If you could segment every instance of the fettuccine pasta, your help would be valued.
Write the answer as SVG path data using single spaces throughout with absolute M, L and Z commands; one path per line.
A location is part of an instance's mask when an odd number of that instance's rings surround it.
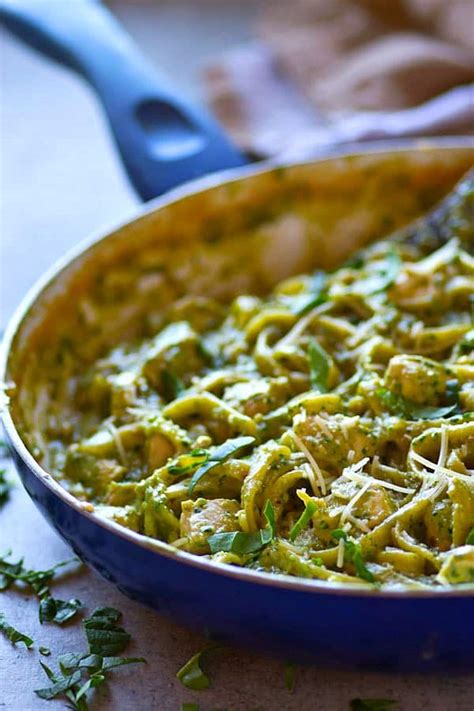
M 73 433 L 64 451 L 54 457 L 56 474 L 75 495 L 91 503 L 96 511 L 135 531 L 214 561 L 268 572 L 350 584 L 428 586 L 460 585 L 474 582 L 474 335 L 472 314 L 474 290 L 472 181 L 466 180 L 435 217 L 370 246 L 334 271 L 301 275 L 284 280 L 266 298 L 242 294 L 226 305 L 207 297 L 183 297 L 166 310 L 162 326 L 153 338 L 114 349 L 82 374 L 75 398 L 86 423 L 79 438 Z

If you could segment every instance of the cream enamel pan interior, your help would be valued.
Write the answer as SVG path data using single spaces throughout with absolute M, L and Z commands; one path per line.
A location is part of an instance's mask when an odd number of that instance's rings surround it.
M 300 588 L 328 589 L 317 582 L 285 578 L 276 579 L 267 574 L 234 569 L 181 553 L 164 543 L 148 539 L 100 518 L 70 496 L 42 467 L 40 448 L 41 432 L 37 435 L 39 415 L 48 410 L 48 401 L 55 396 L 55 369 L 64 339 L 72 343 L 78 359 L 71 365 L 72 372 L 118 343 L 152 333 L 157 316 L 168 303 L 187 294 L 205 294 L 226 301 L 240 293 L 265 293 L 283 278 L 301 272 L 335 267 L 357 248 L 387 234 L 422 214 L 443 197 L 474 161 L 474 145 L 455 140 L 443 144 L 353 155 L 275 168 L 245 168 L 205 180 L 183 187 L 145 206 L 137 218 L 105 236 L 86 241 L 53 268 L 29 294 L 11 322 L 4 341 L 0 376 L 6 383 L 7 403 L 3 409 L 4 424 L 17 452 L 58 496 L 121 536 L 188 563 L 240 578 L 248 577 L 269 584 Z M 104 284 L 113 287 L 114 298 L 103 303 Z M 67 419 L 74 412 L 75 402 L 71 397 L 62 416 Z M 95 322 L 95 303 L 101 303 L 101 322 Z M 451 594 L 445 591 L 424 594 Z

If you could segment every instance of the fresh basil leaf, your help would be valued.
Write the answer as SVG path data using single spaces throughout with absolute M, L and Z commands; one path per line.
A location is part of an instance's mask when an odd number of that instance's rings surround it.
M 474 526 L 468 534 L 466 540 L 466 544 L 470 545 L 474 545 Z
M 459 347 L 460 353 L 464 354 L 471 353 L 474 349 L 474 329 L 466 333 L 460 342 Z
M 364 258 L 361 256 L 353 256 L 348 259 L 342 266 L 343 270 L 344 268 L 358 270 L 364 266 L 365 262 Z
M 101 670 L 105 672 L 118 667 L 138 663 L 146 663 L 145 658 L 139 657 L 104 657 L 102 665 Z
M 385 259 L 377 270 L 370 274 L 366 277 L 356 282 L 356 287 L 355 292 L 366 296 L 373 295 L 384 291 L 394 283 L 399 273 L 401 265 L 400 255 L 393 248 L 387 255 Z
M 350 701 L 350 705 L 351 711 L 389 711 L 397 702 L 393 700 L 387 699 L 366 699 L 356 698 Z
M 124 650 L 130 639 L 130 635 L 122 628 L 117 626 L 117 621 L 121 618 L 121 613 L 113 608 L 103 607 L 95 610 L 90 617 L 83 620 L 83 622 L 90 651 L 93 654 L 98 654 L 102 656 L 115 656 Z
M 79 702 L 91 688 L 96 688 L 105 682 L 105 676 L 101 674 L 94 674 L 81 686 L 75 695 L 75 705 Z
M 311 339 L 308 349 L 308 353 L 310 372 L 310 381 L 313 388 L 322 393 L 327 392 L 328 386 L 328 378 L 331 364 L 331 360 L 329 356 L 326 352 L 315 339 Z
M 303 528 L 308 524 L 317 509 L 317 505 L 313 500 L 309 500 L 306 504 L 304 510 L 298 519 L 295 523 L 290 532 L 290 540 L 294 541 Z
M 444 418 L 455 413 L 458 407 L 456 403 L 445 407 L 413 406 L 409 408 L 409 414 L 412 419 L 418 419 L 427 420 Z
M 0 592 L 8 589 L 23 571 L 23 559 L 20 559 L 17 563 L 12 563 L 6 560 L 11 555 L 11 551 L 7 551 L 0 559 Z
M 111 649 L 121 650 L 129 639 L 129 635 L 121 628 L 116 625 L 121 617 L 121 613 L 113 607 L 102 607 L 96 609 L 89 618 L 83 621 L 87 639 L 89 643 L 89 651 L 85 653 L 72 653 L 64 654 L 58 657 L 58 663 L 61 673 L 54 672 L 42 662 L 40 663 L 48 677 L 54 684 L 50 687 L 34 692 L 43 699 L 50 699 L 64 695 L 76 711 L 87 711 L 87 702 L 86 698 L 88 691 L 104 683 L 107 679 L 107 674 L 115 668 L 126 665 L 145 662 L 143 658 L 107 656 L 95 650 L 99 647 L 106 654 Z
M 78 653 L 66 653 L 58 657 L 58 663 L 61 671 L 63 675 L 70 675 L 74 671 L 79 668 L 81 662 L 87 655 L 82 654 Z
M 45 622 L 52 622 L 61 625 L 72 619 L 75 616 L 82 605 L 81 601 L 75 598 L 68 601 L 65 601 L 48 596 L 43 598 L 40 602 L 39 609 L 39 618 L 41 625 Z
M 163 370 L 161 373 L 161 390 L 163 395 L 167 402 L 173 401 L 181 395 L 186 388 L 180 378 L 174 373 L 168 370 Z
M 193 690 L 200 690 L 207 689 L 210 685 L 209 677 L 204 673 L 200 666 L 201 660 L 206 651 L 205 650 L 196 654 L 188 660 L 184 666 L 180 668 L 176 674 L 176 678 L 186 687 Z
M 15 628 L 8 624 L 4 614 L 0 612 L 0 629 L 13 645 L 19 643 L 23 643 L 29 649 L 33 644 L 33 640 L 28 636 L 15 629 Z
M 192 493 L 196 485 L 205 474 L 218 465 L 222 463 L 242 449 L 255 442 L 255 438 L 250 436 L 243 436 L 228 440 L 223 444 L 218 446 L 211 452 L 209 452 L 209 456 L 205 463 L 198 468 L 192 477 L 188 487 L 189 494 Z
M 81 681 L 81 671 L 76 671 L 68 677 L 55 675 L 49 667 L 42 662 L 40 663 L 50 680 L 54 682 L 52 686 L 33 691 L 38 697 L 46 700 L 50 700 L 63 694 Z
M 12 552 L 8 552 L 2 557 L 0 557 L 0 591 L 4 590 L 11 586 L 14 582 L 22 583 L 31 588 L 38 597 L 42 597 L 49 593 L 47 583 L 54 578 L 57 570 L 62 567 L 72 562 L 76 562 L 77 558 L 61 562 L 49 569 L 41 571 L 26 569 L 23 564 L 23 558 L 16 563 L 12 563 L 6 560 Z
M 263 510 L 264 515 L 267 522 L 267 528 L 271 534 L 270 541 L 276 536 L 276 530 L 275 513 L 273 505 L 271 501 L 267 499 L 265 506 Z
M 121 612 L 115 608 L 104 606 L 102 607 L 95 608 L 89 619 L 100 619 L 112 625 L 120 620 L 122 616 Z
M 298 294 L 287 298 L 291 312 L 298 316 L 304 315 L 320 304 L 327 300 L 327 295 L 325 292 L 326 282 L 327 280 L 324 272 L 317 272 L 312 278 L 309 286 L 310 286 L 308 293 Z
M 1 469 L 0 472 L 0 508 L 5 504 L 9 497 L 12 486 L 11 482 L 6 478 L 6 470 Z
M 362 552 L 359 544 L 349 538 L 347 533 L 341 529 L 336 529 L 331 532 L 331 536 L 338 541 L 342 539 L 344 540 L 344 550 L 345 556 L 349 562 L 353 563 L 358 577 L 372 583 L 375 582 L 375 578 L 369 569 L 366 567 Z
M 271 502 L 268 499 L 264 508 L 264 515 L 268 525 L 263 529 L 256 532 L 250 533 L 240 531 L 236 532 L 227 532 L 214 534 L 208 538 L 208 543 L 212 553 L 223 552 L 231 552 L 241 556 L 255 553 L 259 551 L 275 537 L 276 529 L 274 509 Z
M 360 548 L 357 544 L 353 544 L 351 556 L 355 567 L 357 576 L 362 579 L 366 580 L 373 583 L 375 582 L 375 577 L 367 567 L 365 564 L 362 553 Z
M 240 531 L 241 532 L 230 532 L 214 534 L 208 538 L 208 542 L 211 553 L 224 552 L 231 552 L 240 555 L 246 555 L 258 552 L 267 543 L 262 540 L 262 532 L 248 533 Z
M 296 679 L 295 678 L 296 666 L 290 662 L 285 665 L 285 685 L 288 691 L 292 692 L 294 690 L 295 684 Z
M 391 414 L 401 416 L 408 419 L 419 420 L 441 419 L 455 413 L 458 409 L 458 402 L 442 407 L 422 406 L 400 395 L 397 395 L 385 388 L 378 388 L 375 394 Z

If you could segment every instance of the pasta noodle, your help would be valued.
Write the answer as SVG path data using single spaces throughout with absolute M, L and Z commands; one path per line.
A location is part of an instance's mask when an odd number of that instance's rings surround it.
M 450 201 L 448 211 L 368 247 L 333 272 L 296 276 L 282 282 L 265 298 L 240 296 L 224 307 L 211 299 L 187 297 L 179 309 L 175 304 L 156 337 L 112 351 L 86 371 L 76 387 L 84 416 L 92 411 L 101 422 L 66 444 L 63 457 L 56 458 L 56 474 L 75 495 L 93 503 L 95 510 L 131 529 L 215 561 L 265 571 L 346 584 L 420 586 L 474 583 L 474 333 L 472 315 L 474 288 L 472 181 L 463 189 L 461 203 Z

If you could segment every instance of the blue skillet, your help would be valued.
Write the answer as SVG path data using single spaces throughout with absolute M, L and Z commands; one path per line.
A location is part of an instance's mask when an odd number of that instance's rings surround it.
M 224 643 L 237 644 L 298 661 L 344 666 L 413 671 L 474 670 L 474 590 L 406 591 L 384 591 L 360 589 L 262 573 L 212 563 L 206 559 L 178 551 L 161 542 L 152 541 L 97 516 L 63 489 L 35 460 L 22 441 L 9 406 L 5 406 L 2 417 L 13 457 L 24 485 L 41 512 L 81 558 L 130 597 L 208 634 Z M 199 206 L 228 201 L 230 211 L 233 196 L 263 189 L 269 199 L 282 200 L 283 172 L 246 166 L 247 159 L 236 149 L 211 117 L 187 103 L 156 75 L 112 17 L 99 3 L 89 0 L 1 0 L 0 19 L 8 29 L 41 52 L 80 73 L 92 85 L 102 103 L 128 175 L 140 196 L 147 201 L 189 180 L 223 169 L 234 169 L 230 175 L 213 177 L 173 191 L 142 209 L 137 219 L 108 235 L 93 238 L 65 258 L 36 285 L 15 314 L 4 340 L 0 366 L 0 379 L 7 382 L 40 306 L 45 314 L 51 306 L 50 295 L 72 267 L 95 250 L 135 237 L 136 250 L 150 227 L 158 228 L 160 215 L 174 215 L 186 209 L 199 220 Z M 474 155 L 458 139 L 424 152 L 421 164 L 443 165 L 454 182 Z M 286 168 L 293 192 L 304 187 L 314 173 L 323 184 L 325 174 L 344 169 L 345 164 L 332 159 Z M 369 158 L 369 168 L 392 159 L 393 151 Z M 347 170 L 355 170 L 368 156 L 347 158 Z M 401 160 L 410 163 L 417 150 L 400 151 Z

